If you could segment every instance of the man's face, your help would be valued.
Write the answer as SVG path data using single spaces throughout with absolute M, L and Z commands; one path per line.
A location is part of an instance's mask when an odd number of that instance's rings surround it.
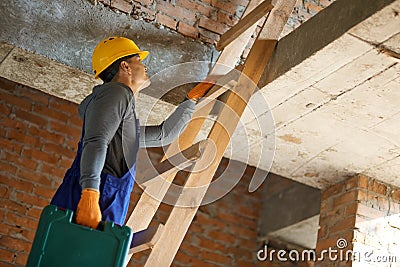
M 135 56 L 127 60 L 128 63 L 132 71 L 132 77 L 135 82 L 140 86 L 139 90 L 145 88 L 150 85 L 149 78 L 147 74 L 147 68 L 141 61 L 139 56 Z

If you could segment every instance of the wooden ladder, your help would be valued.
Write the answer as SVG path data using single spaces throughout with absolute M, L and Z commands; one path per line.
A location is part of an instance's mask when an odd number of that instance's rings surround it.
M 144 266 L 170 266 L 197 211 L 227 147 L 231 137 L 250 98 L 256 89 L 256 86 L 272 55 L 278 39 L 297 0 L 250 0 L 242 19 L 221 37 L 221 42 L 217 44 L 217 49 L 223 49 L 209 77 L 218 77 L 218 81 L 201 102 L 197 104 L 193 117 L 186 129 L 175 142 L 169 146 L 161 163 L 157 164 L 153 171 L 149 170 L 140 180 L 144 190 L 136 206 L 126 224 L 136 233 L 134 238 L 135 246 L 131 249 L 127 259 L 127 264 L 134 253 L 150 248 L 152 249 Z M 189 173 L 183 188 L 201 188 L 194 194 L 181 194 L 178 198 L 178 203 L 192 203 L 188 206 L 182 205 L 174 205 L 165 225 L 149 228 L 150 223 L 154 216 L 177 173 L 183 167 L 191 166 L 196 171 L 208 164 L 205 170 Z M 218 96 L 228 91 L 224 106 L 219 112 L 206 140 L 193 145 L 194 141 L 202 127 L 206 117 L 211 111 Z M 255 23 L 269 13 L 252 47 L 239 77 L 233 78 L 227 67 L 233 69 L 256 27 Z

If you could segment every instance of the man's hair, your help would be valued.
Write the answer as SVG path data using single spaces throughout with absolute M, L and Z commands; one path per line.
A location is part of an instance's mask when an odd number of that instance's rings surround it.
M 137 54 L 133 54 L 121 58 L 113 62 L 112 64 L 99 74 L 99 77 L 104 81 L 102 82 L 107 83 L 111 81 L 118 72 L 119 70 L 120 63 L 123 61 L 125 61 L 135 56 L 140 56 Z

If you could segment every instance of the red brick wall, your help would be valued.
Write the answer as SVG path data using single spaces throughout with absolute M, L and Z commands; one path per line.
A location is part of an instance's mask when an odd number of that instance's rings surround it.
M 128 13 L 134 19 L 140 19 L 158 26 L 166 27 L 183 35 L 208 43 L 215 44 L 223 33 L 236 24 L 242 15 L 249 0 L 148 0 L 140 1 L 136 0 L 132 1 L 124 0 L 97 0 L 102 4 L 118 12 Z M 330 5 L 335 0 L 298 0 L 295 8 L 283 32 L 283 36 L 289 33 L 324 8 Z M 246 58 L 253 41 L 249 42 L 248 48 L 242 56 Z
M 342 238 L 346 240 L 347 244 L 343 251 L 351 250 L 356 253 L 366 253 L 375 252 L 371 256 L 378 255 L 375 251 L 380 250 L 380 254 L 390 255 L 397 254 L 397 262 L 400 262 L 400 247 L 397 243 L 400 232 L 400 220 L 397 219 L 400 212 L 400 189 L 362 175 L 358 175 L 354 177 L 337 184 L 326 190 L 322 194 L 322 198 L 320 218 L 320 228 L 318 233 L 317 252 L 330 248 L 334 249 L 338 249 L 337 244 L 338 239 Z M 329 261 L 326 256 L 324 262 L 317 262 L 316 266 L 364 266 L 369 265 L 367 261 L 362 262 Z
M 41 209 L 49 203 L 65 172 L 72 162 L 79 137 L 81 122 L 77 114 L 77 105 L 16 83 L 0 78 L 0 111 L 1 134 L 0 141 L 1 150 L 0 157 L 0 266 L 24 266 L 34 237 Z M 257 240 L 257 227 L 261 203 L 260 190 L 251 194 L 246 191 L 253 169 L 248 167 L 242 180 L 235 189 L 219 201 L 200 208 L 174 262 L 174 266 L 252 266 L 256 259 L 256 253 L 260 245 Z M 163 204 L 155 216 L 155 222 L 164 224 L 172 207 Z M 130 266 L 142 266 L 149 251 L 145 251 L 134 256 L 136 264 L 132 262 Z M 132 197 L 132 203 L 136 203 L 141 190 L 136 185 Z M 156 158 L 160 157 L 159 150 L 155 149 L 148 151 Z M 224 160 L 219 169 L 220 172 L 229 161 Z M 234 162 L 233 166 L 238 166 L 243 163 Z

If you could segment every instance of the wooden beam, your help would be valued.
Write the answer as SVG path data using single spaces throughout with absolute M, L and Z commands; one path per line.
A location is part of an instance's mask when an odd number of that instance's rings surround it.
M 219 41 L 216 46 L 216 49 L 220 51 L 228 45 L 237 38 L 250 27 L 256 23 L 270 11 L 273 7 L 270 0 L 266 0 L 260 4 L 253 10 L 242 19 L 235 25 L 222 35 Z
M 209 75 L 212 76 L 222 76 L 227 74 L 230 70 L 230 68 L 234 68 L 241 57 L 243 52 L 245 49 L 252 35 L 255 31 L 256 25 L 250 27 L 236 39 L 226 47 L 224 49 L 221 54 L 220 54 L 216 63 Z M 261 0 L 250 0 L 242 16 L 243 18 L 246 16 L 263 1 Z
M 259 88 L 262 88 L 271 82 L 287 72 L 320 50 L 340 37 L 352 28 L 391 3 L 395 2 L 395 0 L 335 0 L 331 5 L 317 13 L 312 19 L 308 20 L 302 24 L 292 32 L 284 37 L 280 40 L 273 57 L 264 72 L 259 82 Z M 309 41 L 312 37 L 312 42 Z
M 191 207 L 174 206 L 174 207 L 165 225 L 166 229 L 161 236 L 160 240 L 154 247 L 145 265 L 146 266 L 170 266 L 189 227 L 201 203 L 203 197 L 223 156 L 225 150 L 241 116 L 250 98 L 256 87 L 249 84 L 248 79 L 249 77 L 256 85 L 272 54 L 279 36 L 285 24 L 295 5 L 296 0 L 278 0 L 269 17 L 264 24 L 262 29 L 253 46 L 247 59 L 244 67 L 243 74 L 239 79 L 235 93 L 230 92 L 226 102 L 226 107 L 221 110 L 217 120 L 210 132 L 208 138 L 214 142 L 216 151 L 216 155 L 212 164 L 205 170 L 201 172 L 193 172 L 189 174 L 185 187 L 202 187 L 202 190 L 199 189 L 197 194 L 190 196 L 182 194 L 180 198 L 186 198 L 195 204 Z M 238 117 L 232 118 L 231 111 L 234 111 Z M 211 146 L 207 146 L 205 154 L 207 154 Z

